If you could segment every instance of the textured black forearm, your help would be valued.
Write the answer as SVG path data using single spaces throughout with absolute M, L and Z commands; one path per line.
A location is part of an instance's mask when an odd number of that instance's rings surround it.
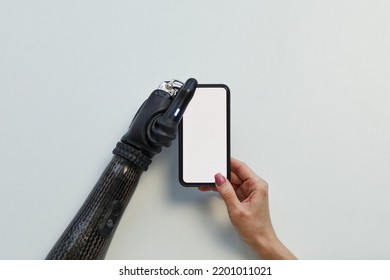
M 103 259 L 105 256 L 116 228 L 123 213 L 135 190 L 143 170 L 139 167 L 118 155 L 114 155 L 111 161 L 108 165 L 88 197 L 74 218 L 46 257 L 46 259 Z

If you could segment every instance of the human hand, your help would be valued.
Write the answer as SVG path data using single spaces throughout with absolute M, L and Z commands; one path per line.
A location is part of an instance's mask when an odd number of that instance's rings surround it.
M 272 225 L 269 208 L 268 191 L 268 183 L 258 176 L 244 163 L 232 157 L 231 162 L 231 183 L 223 175 L 219 173 L 215 175 L 215 181 L 216 187 L 211 187 L 203 186 L 198 188 L 202 191 L 218 191 L 226 205 L 229 217 L 232 223 L 239 232 L 243 239 L 257 254 L 261 259 L 297 259 L 283 244 L 277 237 Z

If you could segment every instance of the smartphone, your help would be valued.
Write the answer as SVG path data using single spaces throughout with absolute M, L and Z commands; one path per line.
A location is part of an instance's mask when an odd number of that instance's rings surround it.
M 221 84 L 199 84 L 197 87 L 193 97 L 184 114 L 179 127 L 179 180 L 182 185 L 187 187 L 208 186 L 214 186 L 214 174 L 220 173 L 230 180 L 230 91 L 227 85 Z

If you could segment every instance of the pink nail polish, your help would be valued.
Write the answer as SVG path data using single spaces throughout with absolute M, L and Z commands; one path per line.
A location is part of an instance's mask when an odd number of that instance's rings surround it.
M 219 173 L 214 176 L 216 185 L 219 186 L 223 185 L 226 181 L 226 178 L 220 173 Z

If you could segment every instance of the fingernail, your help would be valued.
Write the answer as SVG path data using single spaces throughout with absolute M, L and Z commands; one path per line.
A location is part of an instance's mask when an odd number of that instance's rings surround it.
M 225 177 L 220 173 L 219 173 L 214 176 L 216 185 L 219 186 L 223 185 L 226 181 Z

